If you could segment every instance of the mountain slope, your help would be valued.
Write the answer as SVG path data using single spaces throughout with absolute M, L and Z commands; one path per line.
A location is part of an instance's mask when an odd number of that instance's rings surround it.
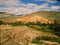
M 30 15 L 35 15 L 36 14 L 44 17 L 50 20 L 53 20 L 58 19 L 60 22 L 59 18 L 60 20 L 60 12 L 54 11 L 40 11 L 33 13 Z
M 21 16 L 15 16 L 17 15 L 7 13 L 1 12 L 0 13 L 0 20 L 7 21 L 7 22 L 11 22 L 17 18 Z
M 14 27 L 7 25 L 1 25 L 0 27 L 1 31 L 0 29 L 1 33 L 0 36 L 1 36 L 0 40 L 0 44 L 3 45 L 21 45 L 19 44 L 24 45 L 24 43 L 28 43 L 27 42 L 31 43 L 31 40 L 36 37 L 39 36 L 44 36 L 57 37 L 56 35 L 44 32 L 40 31 L 37 31 L 26 26 L 22 26 Z M 30 45 L 31 45 L 31 44 L 30 43 Z
M 37 22 L 38 21 L 42 23 L 54 23 L 54 21 L 55 19 L 60 21 L 59 18 L 60 20 L 60 12 L 50 11 L 39 11 L 28 15 L 26 15 L 20 18 L 18 18 L 14 21 L 18 21 L 27 22 Z
M 16 21 L 28 22 L 38 22 L 36 21 L 43 23 L 53 23 L 53 22 L 49 20 L 46 18 L 45 18 L 42 16 L 35 14 L 36 15 L 32 15 L 26 16 L 16 19 Z

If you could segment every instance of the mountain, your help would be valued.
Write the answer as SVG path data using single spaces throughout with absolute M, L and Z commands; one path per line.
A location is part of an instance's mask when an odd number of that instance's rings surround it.
M 60 12 L 54 11 L 37 11 L 39 12 L 32 13 L 32 15 L 36 14 L 44 17 L 50 20 L 53 20 L 58 19 L 60 22 L 59 18 L 60 20 Z
M 60 12 L 52 11 L 40 11 L 27 15 L 24 16 L 16 19 L 15 21 L 19 21 L 26 22 L 37 22 L 38 21 L 42 23 L 54 23 L 54 21 L 55 19 L 60 21 L 59 18 L 60 20 Z
M 52 22 L 48 20 L 48 19 L 38 15 L 29 15 L 31 16 L 26 16 L 16 19 L 16 21 L 28 22 L 35 22 L 36 24 L 37 21 L 43 23 L 50 23 Z
M 12 21 L 19 17 L 21 17 L 13 14 L 12 14 L 4 12 L 0 12 L 0 20 L 11 22 Z
M 28 25 L 24 25 L 25 24 L 19 23 L 17 24 L 17 23 L 8 24 L 8 25 L 7 24 L 2 24 L 2 25 L 0 25 L 0 32 L 1 34 L 0 35 L 1 38 L 0 38 L 0 43 L 1 45 L 60 45 L 60 36 L 58 36 L 55 33 L 57 33 L 57 32 L 55 32 L 53 29 L 50 29 L 48 25 L 46 26 L 46 25 L 32 25 L 32 24 L 30 25 L 29 23 Z M 55 12 L 55 11 L 39 11 L 31 14 L 27 14 L 23 16 L 17 16 L 17 15 L 9 14 L 9 13 L 2 13 L 2 14 L 0 14 L 0 20 L 9 21 L 10 22 L 10 21 L 22 21 L 22 22 L 36 22 L 38 21 L 42 23 L 48 23 L 49 22 L 49 23 L 53 23 L 54 20 L 56 16 L 57 19 L 56 20 L 59 19 L 60 20 L 59 16 L 60 16 L 60 12 Z M 20 24 L 22 24 L 21 26 Z M 56 28 L 58 30 L 58 28 Z M 55 15 L 56 14 L 56 15 Z M 5 22 L 6 23 L 6 22 Z M 27 23 L 26 23 L 27 24 Z M 59 28 L 60 29 L 60 28 Z M 59 34 L 59 33 L 58 34 Z
M 5 14 L 7 12 L 0 12 L 0 14 Z
M 39 12 L 35 12 L 31 14 L 27 14 L 23 16 L 22 15 L 18 16 L 20 15 L 16 15 L 4 12 L 0 12 L 0 20 L 5 20 L 10 22 L 11 21 L 16 21 L 29 22 L 37 22 L 38 21 L 42 23 L 55 23 L 52 21 L 56 20 L 60 21 L 60 12 L 54 11 L 37 11 Z

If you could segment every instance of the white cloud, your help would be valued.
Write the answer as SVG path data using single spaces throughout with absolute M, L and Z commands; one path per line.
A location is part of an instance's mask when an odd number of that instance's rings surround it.
M 22 3 L 17 0 L 0 0 L 0 5 L 5 5 L 7 7 L 18 6 L 19 6 L 19 3 Z
M 48 3 L 44 3 L 40 5 L 29 3 L 25 4 L 18 0 L 0 0 L 0 5 L 4 4 L 6 7 L 2 8 L 0 8 L 0 13 L 1 11 L 4 12 L 2 11 L 7 12 L 15 14 L 19 14 L 17 15 L 22 14 L 27 14 L 28 13 L 29 14 L 33 12 L 35 12 L 41 10 L 53 10 L 57 9 L 56 10 L 60 8 L 57 6 L 58 7 L 54 6 L 50 6 L 52 7 L 47 6 L 50 5 Z
M 33 10 L 26 8 L 22 7 L 24 8 L 21 7 L 19 8 L 0 8 L 1 13 L 2 12 L 6 12 L 19 15 L 20 14 L 28 14 L 33 12 Z
M 60 6 L 54 6 L 52 5 L 50 9 L 52 10 L 56 10 L 60 9 Z
M 30 9 L 34 11 L 32 12 L 37 11 L 42 8 L 48 8 L 48 4 L 46 3 L 44 3 L 40 5 L 29 3 L 22 6 L 27 7 L 25 8 Z
M 10 11 L 10 13 L 14 13 L 19 15 L 20 14 L 27 14 L 32 13 L 32 10 L 27 8 L 22 7 L 24 8 L 22 8 L 21 6 L 20 8 L 16 8 L 12 11 Z
M 55 1 L 51 0 L 34 0 L 37 1 L 43 1 L 49 3 L 56 3 L 58 1 L 54 0 Z
M 60 6 L 53 6 L 50 8 L 55 9 L 56 9 L 60 8 Z
M 5 4 L 6 7 L 4 8 L 0 8 L 0 11 L 4 11 L 15 14 L 24 14 L 28 13 L 28 14 L 39 10 L 41 8 L 45 8 L 49 5 L 45 4 L 39 5 L 30 3 L 26 4 L 23 3 L 18 1 L 19 0 L 9 0 L 5 1 L 7 0 L 2 0 L 1 2 L 0 0 L 1 3 L 0 4 Z M 18 6 L 17 5 L 21 7 L 15 7 L 13 6 Z

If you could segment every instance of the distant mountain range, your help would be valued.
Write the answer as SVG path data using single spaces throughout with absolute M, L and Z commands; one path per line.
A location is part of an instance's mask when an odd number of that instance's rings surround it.
M 60 12 L 52 11 L 37 11 L 39 12 L 35 12 L 31 14 L 27 14 L 23 16 L 21 15 L 22 16 L 17 15 L 19 16 L 16 15 L 4 12 L 0 12 L 0 20 L 3 19 L 4 20 L 8 20 L 8 19 L 13 21 L 17 21 L 28 22 L 34 22 L 38 21 L 42 23 L 49 23 L 47 22 L 52 23 L 53 23 L 54 20 L 59 20 L 60 22 Z
M 4 12 L 0 12 L 0 20 L 9 21 L 10 22 L 14 20 L 19 17 L 21 16 L 16 16 L 16 15 Z
M 0 12 L 0 14 L 5 14 L 7 12 Z

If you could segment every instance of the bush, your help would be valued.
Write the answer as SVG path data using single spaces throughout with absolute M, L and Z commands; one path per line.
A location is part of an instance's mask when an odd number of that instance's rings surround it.
M 4 24 L 3 23 L 3 21 L 0 21 L 0 25 Z
M 19 21 L 19 23 L 17 20 L 16 22 L 10 23 L 10 25 L 15 26 L 20 26 L 24 25 L 24 23 Z
M 39 44 L 40 42 L 40 37 L 37 37 L 33 39 L 32 42 L 33 43 Z
M 56 35 L 60 36 L 60 32 L 55 32 L 55 36 Z
M 43 36 L 41 37 L 39 36 L 35 38 L 32 40 L 32 44 L 33 43 L 39 44 L 40 42 L 40 40 L 44 40 L 49 41 L 56 42 L 60 43 L 60 38 L 52 37 L 47 36 Z
M 56 42 L 60 43 L 60 38 L 50 37 L 46 36 L 42 36 L 42 38 L 40 39 L 45 40 L 55 42 Z
M 36 25 L 40 26 L 44 25 L 42 23 L 37 21 Z
M 60 26 L 59 22 L 55 20 L 54 23 L 55 24 L 50 24 L 49 29 L 55 30 L 54 31 L 56 35 L 60 36 Z
M 60 43 L 60 38 L 52 37 L 47 36 L 43 36 L 41 37 L 39 36 L 35 38 L 32 40 L 32 44 L 33 43 L 40 45 L 49 45 L 49 44 L 42 41 L 41 40 L 49 41 L 53 42 L 57 42 Z
M 32 22 L 28 22 L 24 25 L 28 25 L 26 26 L 31 25 L 36 25 L 36 23 Z

